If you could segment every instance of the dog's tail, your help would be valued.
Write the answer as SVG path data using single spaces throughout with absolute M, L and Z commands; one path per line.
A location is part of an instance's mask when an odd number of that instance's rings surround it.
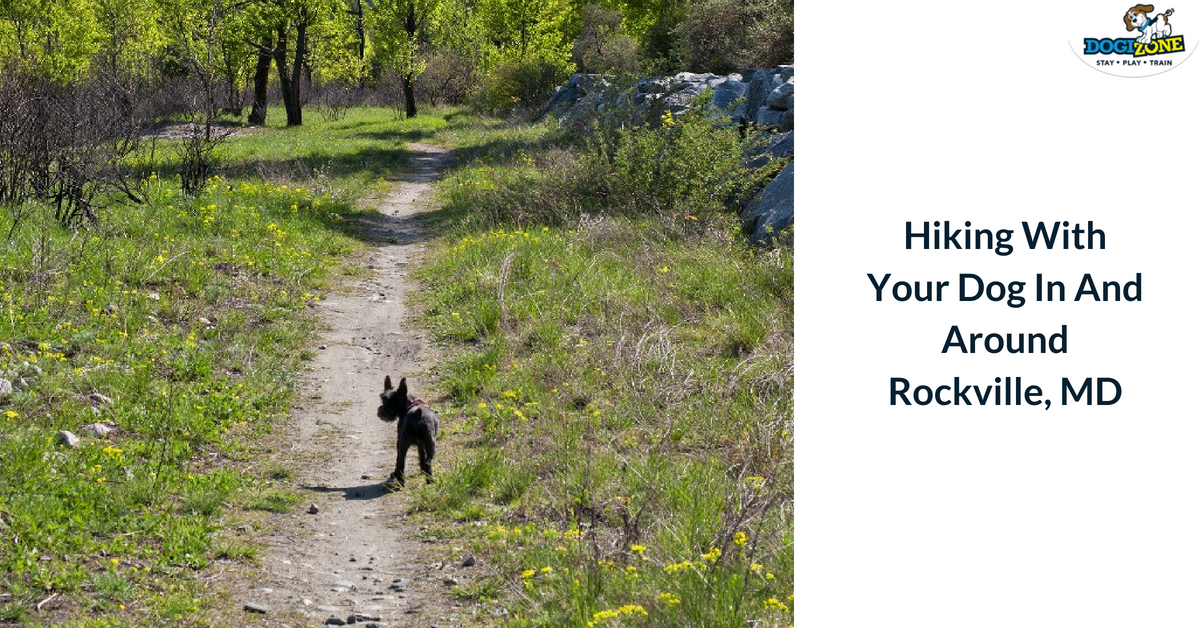
M 1173 14 L 1173 8 L 1171 8 L 1166 11 L 1162 14 L 1164 18 L 1164 24 L 1167 20 L 1165 19 Z

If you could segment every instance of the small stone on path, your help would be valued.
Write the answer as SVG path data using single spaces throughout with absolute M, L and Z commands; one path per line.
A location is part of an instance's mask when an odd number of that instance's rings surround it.
M 262 614 L 266 614 L 268 611 L 267 607 L 256 603 L 245 603 L 243 608 L 247 612 Z
M 307 510 L 308 514 L 314 514 L 312 515 L 318 514 L 319 510 L 318 506 L 314 503 L 315 504 L 310 504 L 310 505 Z

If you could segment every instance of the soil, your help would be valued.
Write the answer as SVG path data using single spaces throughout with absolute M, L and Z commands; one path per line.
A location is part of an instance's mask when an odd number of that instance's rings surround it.
M 452 158 L 446 149 L 412 143 L 409 172 L 379 205 L 380 215 L 364 227 L 372 247 L 362 259 L 366 277 L 319 304 L 326 329 L 312 344 L 315 356 L 298 383 L 297 402 L 287 427 L 276 426 L 275 463 L 295 470 L 294 478 L 282 483 L 294 485 L 305 498 L 292 512 L 271 515 L 254 525 L 264 531 L 257 541 L 268 546 L 255 565 L 242 564 L 227 571 L 237 573 L 219 585 L 229 592 L 228 607 L 221 611 L 244 625 L 281 626 L 322 625 L 332 617 L 386 628 L 471 626 L 469 609 L 451 596 L 453 586 L 469 584 L 481 566 L 463 566 L 466 553 L 422 537 L 422 527 L 410 521 L 410 492 L 421 482 L 414 447 L 408 452 L 408 488 L 390 492 L 384 485 L 395 463 L 396 425 L 376 418 L 384 376 L 407 377 L 410 393 L 435 403 L 422 367 L 428 357 L 426 336 L 414 325 L 406 301 L 417 285 L 407 272 L 424 251 L 427 236 L 419 217 L 431 208 L 433 184 Z M 445 465 L 444 452 L 440 450 L 433 469 Z M 245 604 L 259 605 L 266 613 L 248 609 Z M 442 417 L 442 431 L 447 430 L 447 417 Z

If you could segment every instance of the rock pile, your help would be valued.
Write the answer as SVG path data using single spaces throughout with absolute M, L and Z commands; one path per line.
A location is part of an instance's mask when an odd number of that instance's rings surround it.
M 620 85 L 613 77 L 593 74 L 572 74 L 566 85 L 559 86 L 541 114 L 552 116 L 568 126 L 574 126 L 606 114 L 618 107 L 631 105 L 649 116 L 660 111 L 678 114 L 688 109 L 696 96 L 706 89 L 713 89 L 712 103 L 716 108 L 728 112 L 732 122 L 739 125 L 754 124 L 760 127 L 788 131 L 794 127 L 794 66 L 780 66 L 773 68 L 749 71 L 746 75 L 735 73 L 724 76 L 710 74 L 680 73 L 673 76 L 641 78 L 635 82 L 631 91 L 628 85 Z

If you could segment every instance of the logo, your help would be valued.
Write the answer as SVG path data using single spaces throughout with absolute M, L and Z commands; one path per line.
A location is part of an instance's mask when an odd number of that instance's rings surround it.
M 1129 36 L 1089 37 L 1082 38 L 1082 46 L 1074 42 L 1072 46 L 1076 53 L 1085 63 L 1104 73 L 1127 77 L 1142 77 L 1162 73 L 1175 67 L 1190 55 L 1183 34 L 1178 28 L 1174 7 L 1156 13 L 1154 5 L 1138 4 L 1125 11 L 1123 16 L 1124 30 Z M 1107 23 L 1117 24 L 1115 14 Z

